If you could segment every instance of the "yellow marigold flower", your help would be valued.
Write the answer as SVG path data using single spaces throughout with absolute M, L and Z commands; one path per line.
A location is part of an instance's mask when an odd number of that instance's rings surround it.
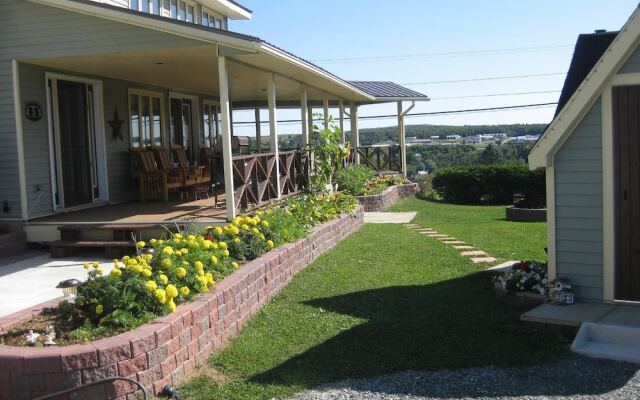
M 174 301 L 173 300 L 169 300 L 166 305 L 169 312 L 172 313 L 175 311 L 176 307 L 176 305 Z
M 255 235 L 259 235 L 260 233 L 259 229 L 255 228 L 252 228 L 252 233 Z
M 179 250 L 180 252 L 183 256 L 189 253 L 189 250 L 186 248 L 182 248 Z
M 266 238 L 264 234 L 260 234 L 259 237 L 261 240 L 265 240 Z
M 238 235 L 240 232 L 240 230 L 236 227 L 232 227 L 231 231 L 234 235 Z
M 159 240 L 158 239 L 157 244 L 161 245 L 164 244 L 164 240 Z
M 145 247 L 146 245 L 147 244 L 143 241 L 139 241 L 136 243 L 136 247 L 141 248 Z
M 241 227 L 242 230 L 249 230 L 249 226 L 247 224 L 243 224 Z
M 206 280 L 209 286 L 215 284 L 215 281 L 212 274 L 211 273 L 207 273 L 206 276 Z
M 122 257 L 122 262 L 125 263 L 129 261 L 130 259 L 130 257 L 129 256 L 126 256 Z
M 91 264 L 89 263 L 84 263 L 83 266 L 84 269 L 89 269 L 91 266 Z
M 99 268 L 100 264 L 99 262 L 95 262 L 92 264 L 93 268 L 97 268 L 95 269 Z
M 225 242 L 219 242 L 218 244 L 220 249 L 226 250 L 228 247 L 227 243 Z
M 261 223 L 261 225 L 267 228 L 269 227 L 269 222 L 265 220 L 264 219 Z
M 172 299 L 178 296 L 178 291 L 176 287 L 174 285 L 170 284 L 168 285 L 167 285 L 165 290 L 166 292 L 167 298 Z
M 211 245 L 211 249 L 217 250 L 218 248 L 219 250 L 219 246 L 218 243 L 213 242 Z
M 190 265 L 188 261 L 184 260 L 183 262 L 182 260 L 182 266 L 187 267 Z
M 161 264 L 162 267 L 166 269 L 171 267 L 172 263 L 171 259 L 165 258 L 166 259 L 162 259 Z
M 173 255 L 174 253 L 174 249 L 172 247 L 168 246 L 167 246 L 163 248 L 162 253 L 165 255 Z
M 180 240 L 184 237 L 179 233 L 177 233 L 173 235 L 173 238 L 179 240 Z
M 168 277 L 166 275 L 162 274 L 160 274 L 158 278 L 161 283 L 165 285 L 168 283 Z
M 145 254 L 144 256 L 144 260 L 149 261 L 153 258 L 153 255 L 151 254 Z
M 166 292 L 162 289 L 159 288 L 155 290 L 154 294 L 156 298 L 161 304 L 165 304 L 166 302 Z
M 195 235 L 188 235 L 187 238 L 188 241 L 192 241 L 196 240 L 196 239 Z
M 187 274 L 186 268 L 180 267 L 176 269 L 176 275 L 178 278 L 182 278 L 186 276 Z
M 209 290 L 208 289 L 206 285 L 202 285 L 198 287 L 198 291 L 201 293 L 205 293 Z
M 216 265 L 218 262 L 218 258 L 216 256 L 212 255 L 210 259 L 210 261 L 212 265 Z
M 95 309 L 95 311 L 97 315 L 101 315 L 103 313 L 104 309 L 103 305 L 99 304 L 98 304 Z
M 197 269 L 196 272 L 197 275 L 200 276 L 204 276 L 205 274 L 203 269 Z
M 154 292 L 157 288 L 157 284 L 155 281 L 151 280 L 150 280 L 146 282 L 145 287 L 149 292 Z
M 142 275 L 147 278 L 148 278 L 152 276 L 152 271 L 150 269 L 146 268 L 142 270 Z
M 117 268 L 112 269 L 110 273 L 111 276 L 117 277 L 121 276 L 121 272 L 122 273 L 120 269 L 116 267 Z
M 100 268 L 96 268 L 96 272 L 98 275 L 102 275 L 103 274 L 103 270 Z
M 202 247 L 205 249 L 209 249 L 211 247 L 212 243 L 210 240 L 204 240 L 202 243 Z
M 274 242 L 271 240 L 267 240 L 266 244 L 268 249 L 272 249 L 274 246 Z
M 149 240 L 151 241 L 149 241 L 151 245 L 155 245 L 157 243 L 157 239 L 153 238 L 151 239 Z
M 204 264 L 200 261 L 197 261 L 194 263 L 194 267 L 197 269 L 195 270 L 200 270 L 204 268 Z
M 224 256 L 228 257 L 230 254 L 229 250 L 224 250 L 223 252 Z
M 239 268 L 239 264 L 238 263 L 234 261 L 234 262 L 231 263 L 231 265 L 234 269 L 238 269 Z
M 180 292 L 183 297 L 185 297 L 189 295 L 190 291 L 190 289 L 186 286 L 184 286 L 180 288 Z
M 260 218 L 257 217 L 249 219 L 248 223 L 253 226 L 255 226 L 259 223 L 259 219 Z
M 240 244 L 241 242 L 240 238 L 236 237 L 237 238 L 234 238 L 233 242 L 237 244 Z
M 215 227 L 217 228 L 214 228 L 214 233 L 217 235 L 219 235 L 223 233 L 223 229 L 219 227 Z
M 234 218 L 231 223 L 232 225 L 236 226 L 240 225 L 241 221 L 240 223 L 240 218 Z

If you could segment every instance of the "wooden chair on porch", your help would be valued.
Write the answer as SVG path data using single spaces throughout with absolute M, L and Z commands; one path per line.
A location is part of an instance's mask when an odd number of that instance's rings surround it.
M 176 167 L 174 163 L 168 150 L 163 147 L 153 147 L 152 150 L 156 161 L 159 168 L 165 170 L 170 170 L 177 174 L 181 177 L 182 183 L 183 188 L 184 188 L 198 184 L 198 182 L 195 176 L 189 174 L 189 173 L 179 166 Z
M 182 170 L 185 177 L 185 181 L 192 182 L 186 186 L 207 184 L 211 181 L 211 177 L 207 167 L 203 165 L 191 166 L 185 149 L 178 145 L 172 145 L 172 150 L 174 158 L 177 162 L 180 169 Z
M 180 170 L 159 168 L 152 151 L 145 149 L 132 149 L 131 152 L 134 160 L 136 171 L 139 181 L 139 195 L 141 203 L 147 200 L 159 199 L 165 201 L 169 201 L 169 191 L 176 191 L 183 187 L 183 182 Z

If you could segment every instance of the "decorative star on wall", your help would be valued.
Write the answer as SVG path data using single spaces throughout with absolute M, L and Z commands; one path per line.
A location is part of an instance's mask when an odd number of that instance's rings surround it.
M 114 140 L 118 139 L 123 140 L 123 137 L 121 129 L 124 122 L 124 120 L 120 119 L 117 110 L 118 109 L 114 109 L 114 115 L 112 120 L 107 122 L 108 123 L 112 129 L 112 137 Z

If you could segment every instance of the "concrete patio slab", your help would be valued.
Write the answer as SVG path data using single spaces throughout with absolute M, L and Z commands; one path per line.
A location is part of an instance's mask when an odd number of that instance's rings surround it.
M 520 319 L 523 321 L 577 327 L 584 322 L 596 322 L 600 320 L 615 309 L 617 305 L 609 304 L 596 304 L 576 303 L 576 304 L 564 306 L 558 306 L 550 304 L 543 304 L 521 315 Z
M 364 223 L 387 224 L 406 224 L 415 218 L 417 212 L 365 212 L 364 217 Z
M 625 326 L 630 327 L 640 327 L 640 307 L 628 306 L 619 306 L 596 322 L 600 324 Z
M 50 259 L 48 252 L 0 267 L 0 316 L 5 316 L 58 297 L 62 295 L 61 289 L 54 288 L 60 281 L 68 279 L 76 279 L 85 280 L 88 272 L 82 267 L 85 262 L 99 262 L 106 275 L 113 267 L 112 261 L 88 257 L 77 257 L 61 259 Z

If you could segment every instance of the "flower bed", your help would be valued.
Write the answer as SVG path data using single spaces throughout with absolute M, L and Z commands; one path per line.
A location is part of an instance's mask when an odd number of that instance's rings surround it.
M 503 273 L 494 278 L 494 284 L 497 289 L 507 294 L 514 295 L 525 293 L 532 293 L 541 296 L 543 300 L 547 293 L 548 275 L 546 263 L 540 263 L 532 261 L 522 261 L 512 265 L 511 270 Z
M 381 193 L 376 195 L 356 196 L 356 199 L 363 205 L 365 212 L 375 212 L 383 210 L 392 205 L 397 201 L 402 198 L 415 196 L 418 190 L 417 184 L 411 183 L 394 186 L 389 187 Z
M 506 219 L 510 221 L 519 222 L 546 222 L 547 218 L 547 209 L 545 208 L 538 209 L 528 208 L 521 208 L 513 206 L 507 206 L 506 209 Z
M 156 394 L 167 384 L 174 384 L 204 361 L 211 352 L 223 345 L 243 327 L 247 320 L 290 281 L 294 274 L 306 266 L 321 253 L 332 247 L 362 224 L 363 208 L 357 207 L 354 214 L 340 214 L 340 201 L 329 196 L 309 199 L 294 199 L 259 216 L 237 221 L 221 231 L 214 228 L 201 237 L 172 237 L 173 244 L 157 241 L 152 245 L 155 251 L 152 256 L 131 257 L 124 262 L 120 271 L 105 277 L 100 276 L 99 267 L 90 271 L 90 283 L 78 291 L 78 307 L 89 320 L 101 320 L 121 309 L 111 297 L 91 298 L 86 293 L 101 293 L 91 289 L 97 282 L 116 283 L 129 276 L 141 297 L 135 301 L 144 305 L 145 312 L 167 314 L 130 331 L 84 344 L 56 347 L 39 348 L 0 346 L 0 398 L 31 398 L 63 388 L 74 387 L 108 376 L 120 375 L 135 378 Z M 78 398 L 123 398 L 136 389 L 130 384 L 118 382 L 90 388 Z M 325 222 L 332 213 L 326 209 L 334 209 L 339 218 L 311 229 L 311 222 L 292 233 L 288 228 L 292 220 L 301 221 L 311 211 L 313 221 Z M 16 323 L 27 319 L 40 310 L 29 310 L 0 319 L 0 327 L 9 328 Z M 307 231 L 306 237 L 291 244 L 285 244 L 258 257 L 262 245 L 265 250 Z M 226 270 L 231 273 L 211 290 L 202 290 L 211 286 L 216 274 L 224 275 Z M 247 259 L 259 257 L 241 266 L 230 260 L 233 255 Z M 233 239 L 250 235 L 258 237 L 238 243 Z M 186 274 L 179 278 L 177 268 L 185 268 Z M 205 293 L 193 297 L 194 289 Z M 182 241 L 199 243 L 190 247 Z M 262 225 L 262 221 L 272 222 L 269 226 Z M 206 263 L 201 257 L 206 252 Z

